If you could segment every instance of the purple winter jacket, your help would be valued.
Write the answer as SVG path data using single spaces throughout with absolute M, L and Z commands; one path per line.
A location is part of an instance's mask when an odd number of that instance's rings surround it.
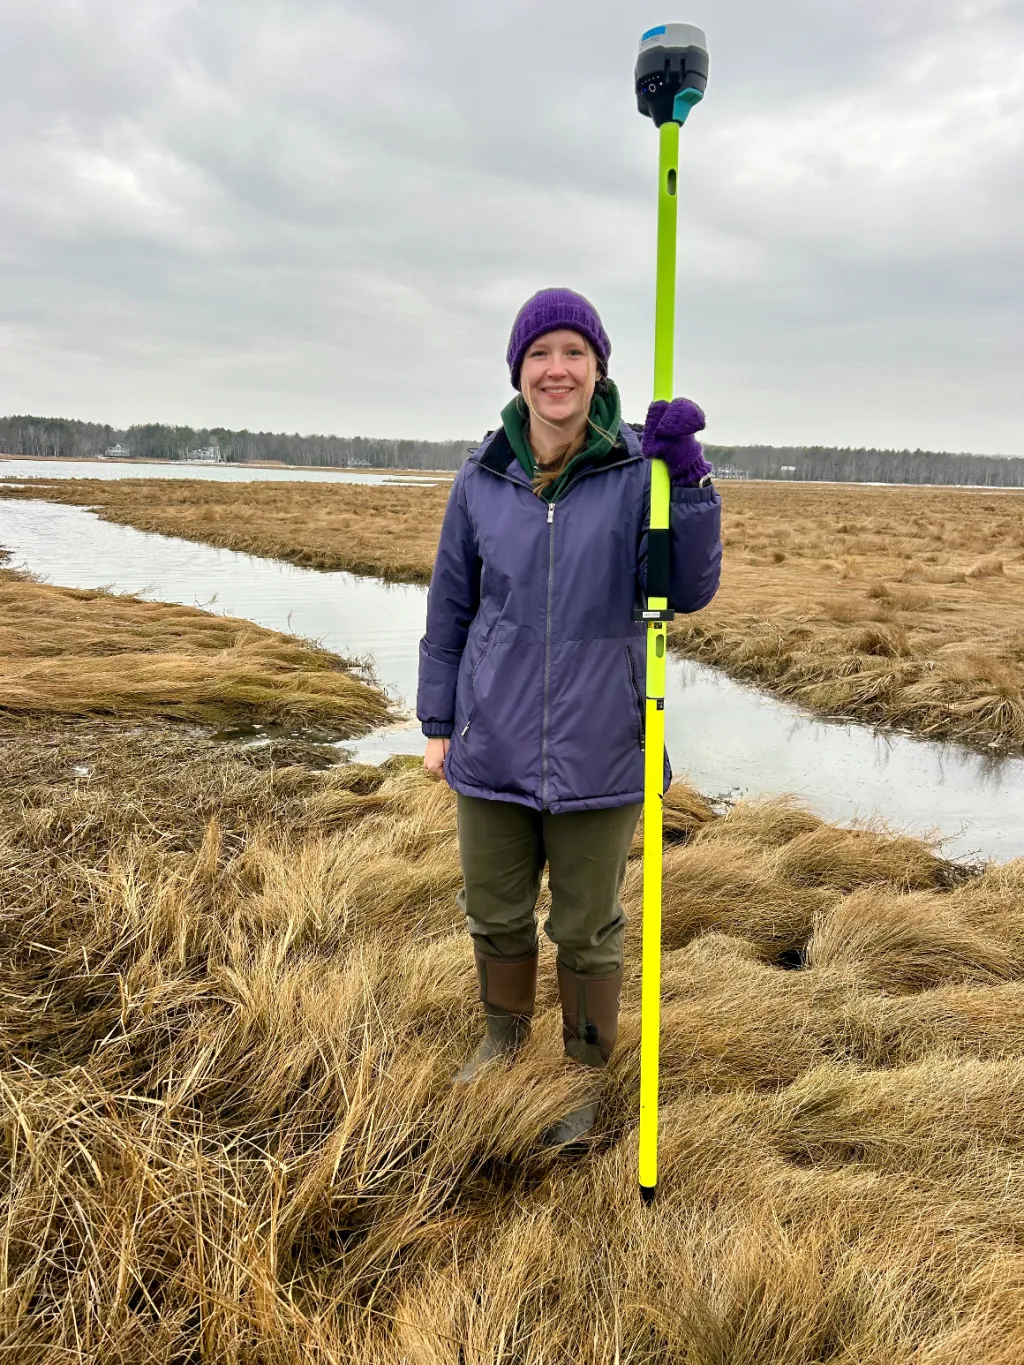
M 632 608 L 644 606 L 651 467 L 632 428 L 622 423 L 617 444 L 602 462 L 581 468 L 553 504 L 536 496 L 501 427 L 466 460 L 455 478 L 446 510 L 428 596 L 426 632 L 420 643 L 417 713 L 425 736 L 452 738 L 444 772 L 451 787 L 465 795 L 510 801 L 554 813 L 637 803 L 643 801 L 646 626 L 632 621 Z M 721 570 L 720 498 L 713 488 L 671 487 L 671 607 L 684 614 L 702 609 L 716 593 Z M 665 786 L 672 780 L 666 753 Z

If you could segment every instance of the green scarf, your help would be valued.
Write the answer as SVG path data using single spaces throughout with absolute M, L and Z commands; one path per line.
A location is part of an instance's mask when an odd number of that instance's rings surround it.
M 611 380 L 606 380 L 604 393 L 595 392 L 590 409 L 590 420 L 599 430 L 589 427 L 585 447 L 567 463 L 557 478 L 544 489 L 540 496 L 552 504 L 564 490 L 572 473 L 583 463 L 601 461 L 618 441 L 621 418 L 621 403 L 618 389 Z M 518 395 L 502 410 L 501 417 L 505 433 L 520 464 L 531 481 L 537 471 L 537 463 L 527 435 L 528 413 L 524 400 Z

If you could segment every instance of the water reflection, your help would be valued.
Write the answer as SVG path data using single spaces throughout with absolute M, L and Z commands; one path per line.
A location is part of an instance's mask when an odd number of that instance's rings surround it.
M 1018 813 L 1024 809 L 1024 761 L 900 735 L 885 734 L 845 721 L 822 721 L 688 660 L 670 661 L 671 693 L 680 699 L 670 712 L 669 747 L 675 766 L 703 791 L 739 794 L 790 791 L 804 793 L 827 818 L 842 822 L 881 816 L 917 834 L 934 831 L 956 836 L 953 846 L 961 856 L 999 848 L 1001 857 L 1024 855 L 1024 834 Z
M 840 822 L 879 817 L 914 833 L 942 832 L 952 856 L 1024 857 L 1024 761 L 876 731 L 848 722 L 821 721 L 702 665 L 672 658 L 668 668 L 667 740 L 675 771 L 712 796 L 797 792 L 829 820 Z M 418 640 L 423 630 L 425 589 L 339 573 L 324 573 L 102 522 L 87 510 L 35 501 L 0 501 L 0 544 L 14 552 L 14 561 L 56 583 L 81 587 L 102 587 L 206 608 L 316 640 L 349 659 L 365 660 L 398 706 L 409 707 L 415 694 Z M 347 746 L 355 756 L 377 763 L 391 753 L 421 753 L 424 742 L 414 723 L 377 732 Z

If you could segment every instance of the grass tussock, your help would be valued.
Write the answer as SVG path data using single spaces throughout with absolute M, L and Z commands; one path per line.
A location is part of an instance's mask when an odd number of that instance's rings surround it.
M 753 483 L 724 486 L 724 570 L 721 590 L 706 612 L 676 621 L 671 640 L 678 650 L 816 711 L 932 736 L 1024 753 L 1024 494 L 943 489 Z M 428 582 L 448 487 L 394 488 L 273 482 L 239 485 L 202 481 L 138 480 L 110 481 L 43 481 L 4 493 L 99 506 L 104 517 L 133 526 L 323 569 L 340 569 L 411 582 Z
M 229 752 L 169 726 L 50 720 L 0 723 L 5 779 L 0 791 L 0 1113 L 4 1136 L 0 1336 L 14 1360 L 295 1362 L 641 1362 L 911 1365 L 1017 1361 L 1024 1355 L 1021 1162 L 1024 1142 L 1024 862 L 967 874 L 927 845 L 878 830 L 835 830 L 793 802 L 743 803 L 719 817 L 692 791 L 673 788 L 667 821 L 660 1194 L 649 1210 L 636 1195 L 640 1003 L 640 845 L 635 844 L 624 894 L 629 923 L 621 1040 L 610 1066 L 597 1136 L 583 1157 L 558 1157 L 538 1146 L 539 1131 L 582 1093 L 580 1073 L 561 1062 L 552 947 L 545 939 L 535 1034 L 520 1058 L 455 1096 L 447 1077 L 472 1048 L 479 1026 L 470 945 L 453 900 L 459 881 L 453 797 L 408 759 L 375 767 L 279 765 L 270 749 Z
M 344 738 L 387 722 L 388 709 L 381 693 L 351 672 L 345 662 L 315 645 L 236 619 L 212 615 L 195 608 L 145 601 L 102 591 L 64 589 L 41 584 L 15 572 L 0 570 L 0 711 L 24 715 L 158 716 L 206 724 L 316 725 Z

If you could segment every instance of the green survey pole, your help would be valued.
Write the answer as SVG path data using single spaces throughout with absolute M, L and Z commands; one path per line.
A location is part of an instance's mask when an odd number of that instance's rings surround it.
M 645 732 L 644 847 L 639 1164 L 639 1187 L 645 1203 L 654 1200 L 658 1176 L 658 1126 L 663 829 L 663 781 L 667 624 L 674 616 L 668 605 L 670 476 L 663 460 L 651 462 L 651 505 L 648 541 L 647 608 L 633 615 L 647 624 L 647 655 Z M 687 24 L 670 24 L 651 29 L 642 37 L 635 75 L 638 108 L 660 128 L 660 148 L 654 378 L 654 399 L 672 400 L 674 393 L 674 363 L 679 133 L 691 108 L 702 99 L 707 84 L 708 56 L 704 32 Z
M 653 399 L 672 400 L 674 385 L 674 358 L 678 198 L 679 124 L 671 119 L 660 127 L 660 148 L 655 332 Z M 665 474 L 663 491 L 667 505 L 668 491 L 667 469 L 663 461 L 655 461 L 656 466 Z

